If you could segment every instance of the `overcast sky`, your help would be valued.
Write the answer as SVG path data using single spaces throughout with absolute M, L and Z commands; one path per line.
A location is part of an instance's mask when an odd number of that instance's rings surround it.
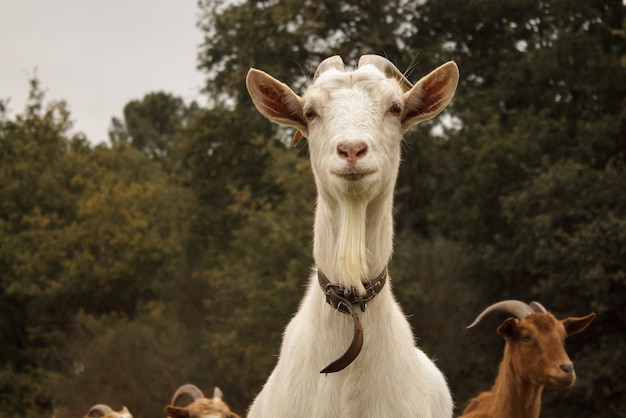
M 99 143 L 108 139 L 107 132 L 112 116 L 122 117 L 123 107 L 128 101 L 141 98 L 148 92 L 163 91 L 182 97 L 185 101 L 198 100 L 203 76 L 196 68 L 196 56 L 203 34 L 196 27 L 198 9 L 196 0 L 2 0 L 0 4 L 0 98 L 10 98 L 9 107 L 11 116 L 22 112 L 28 93 L 28 81 L 35 73 L 46 93 L 46 100 L 66 100 L 74 122 L 74 131 L 84 132 L 92 143 Z

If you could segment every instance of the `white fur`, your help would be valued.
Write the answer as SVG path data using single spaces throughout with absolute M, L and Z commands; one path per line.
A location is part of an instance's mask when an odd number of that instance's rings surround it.
M 323 72 L 301 99 L 287 87 L 259 70 L 251 70 L 248 76 L 248 88 L 257 108 L 271 120 L 298 128 L 308 139 L 311 163 L 318 191 L 314 230 L 314 256 L 316 265 L 333 283 L 365 292 L 362 282 L 374 278 L 386 267 L 392 254 L 393 234 L 392 215 L 393 193 L 400 160 L 402 134 L 412 122 L 388 110 L 395 103 L 405 104 L 411 94 L 421 94 L 419 83 L 408 93 L 403 92 L 397 81 L 388 78 L 374 66 L 366 65 L 352 72 L 343 72 L 332 69 Z M 349 316 L 334 310 L 325 300 L 314 270 L 306 293 L 296 314 L 286 328 L 277 365 L 249 410 L 250 418 L 313 417 L 317 418 L 452 417 L 453 404 L 446 381 L 433 362 L 417 347 L 409 324 L 392 294 L 390 281 L 369 304 L 365 312 L 358 312 L 364 331 L 364 346 L 356 360 L 342 371 L 326 375 L 320 374 L 320 370 L 345 352 L 352 338 L 353 322 Z M 283 106 L 277 112 L 261 84 L 274 86 L 289 100 L 289 109 L 282 114 Z M 367 145 L 367 152 L 355 161 L 347 161 L 338 151 L 340 145 L 360 144 Z M 289 112 L 293 107 L 296 114 L 306 115 L 309 108 L 315 111 L 316 117 L 299 119 Z M 352 181 L 340 176 L 349 172 L 364 174 L 361 179 Z M 441 111 L 452 97 L 450 93 L 437 111 Z

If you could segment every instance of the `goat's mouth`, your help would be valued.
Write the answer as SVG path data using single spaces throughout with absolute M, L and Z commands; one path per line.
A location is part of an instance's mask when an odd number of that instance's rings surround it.
M 346 180 L 351 181 L 357 181 L 363 178 L 366 174 L 362 173 L 348 173 L 346 174 L 340 174 L 339 176 Z
M 374 170 L 360 170 L 349 168 L 350 169 L 333 171 L 331 173 L 347 181 L 352 182 L 358 181 L 374 173 Z
M 570 387 L 574 384 L 575 380 L 575 374 L 564 374 L 558 376 L 550 375 L 548 380 L 551 386 L 558 389 L 566 389 Z

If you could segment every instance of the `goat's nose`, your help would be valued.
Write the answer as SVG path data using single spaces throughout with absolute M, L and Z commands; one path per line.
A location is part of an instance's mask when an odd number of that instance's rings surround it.
M 368 151 L 368 147 L 366 143 L 361 141 L 362 142 L 352 142 L 340 143 L 337 147 L 337 152 L 340 158 L 347 160 L 349 162 L 355 162 L 366 155 Z
M 568 374 L 574 373 L 573 372 L 574 368 L 572 363 L 564 363 L 560 365 L 560 369 L 564 372 Z

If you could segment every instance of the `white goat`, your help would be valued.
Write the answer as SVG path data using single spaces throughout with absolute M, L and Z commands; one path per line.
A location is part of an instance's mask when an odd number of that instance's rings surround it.
M 430 359 L 416 347 L 410 326 L 387 284 L 387 265 L 392 253 L 393 235 L 392 215 L 393 193 L 400 162 L 402 135 L 411 125 L 434 117 L 445 108 L 453 96 L 459 77 L 457 66 L 452 62 L 442 65 L 413 86 L 387 59 L 367 54 L 360 59 L 356 70 L 346 72 L 341 57 L 329 57 L 319 65 L 312 83 L 301 98 L 287 86 L 260 70 L 250 69 L 246 79 L 247 87 L 257 109 L 271 121 L 297 129 L 294 146 L 303 135 L 308 138 L 311 164 L 318 191 L 314 230 L 314 257 L 317 269 L 313 273 L 305 296 L 296 314 L 286 328 L 277 365 L 250 409 L 248 417 L 380 418 L 385 417 L 451 417 L 453 406 L 445 378 Z M 320 368 L 337 358 L 334 362 L 320 372 Z

